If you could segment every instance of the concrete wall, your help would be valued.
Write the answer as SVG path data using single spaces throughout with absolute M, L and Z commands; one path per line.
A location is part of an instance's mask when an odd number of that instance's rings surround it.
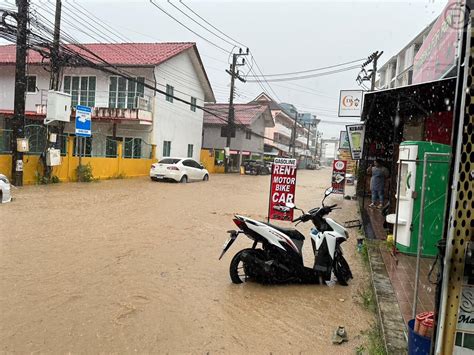
M 122 158 L 122 143 L 118 143 L 118 158 L 93 157 L 91 158 L 84 157 L 82 160 L 82 165 L 91 164 L 93 174 L 94 178 L 102 179 L 113 178 L 121 175 L 125 177 L 129 177 L 148 176 L 151 164 L 157 161 L 154 159 L 128 159 Z M 76 169 L 79 164 L 79 158 L 72 155 L 73 149 L 73 137 L 69 137 L 67 155 L 63 157 L 61 165 L 53 168 L 52 174 L 56 176 L 63 182 L 77 181 L 76 173 Z M 24 155 L 24 184 L 34 184 L 36 181 L 36 174 L 42 175 L 42 164 L 38 155 Z M 0 155 L 0 173 L 4 174 L 11 179 L 11 155 Z
M 188 148 L 188 144 L 193 144 L 193 158 L 199 161 L 200 155 L 202 138 L 203 116 L 203 111 L 197 108 L 195 112 L 190 110 L 190 105 L 175 100 L 171 102 L 166 101 L 165 95 L 157 94 L 156 99 L 154 122 L 154 127 L 153 142 L 157 147 L 158 158 L 162 159 L 163 141 L 171 141 L 171 156 L 180 157 L 187 157 Z M 155 73 L 159 89 L 166 91 L 166 85 L 168 84 L 174 87 L 174 96 L 190 102 L 193 95 L 197 100 L 197 105 L 204 106 L 204 92 L 187 50 L 155 68 Z

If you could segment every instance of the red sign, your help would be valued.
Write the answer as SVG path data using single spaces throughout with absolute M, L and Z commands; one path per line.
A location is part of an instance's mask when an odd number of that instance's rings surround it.
M 296 176 L 297 166 L 296 159 L 275 158 L 272 168 L 269 207 L 268 215 L 270 219 L 289 221 L 292 221 L 293 217 L 293 209 L 285 207 L 285 203 L 294 203 L 295 199 Z
M 334 193 L 340 194 L 344 194 L 345 184 L 345 179 L 347 164 L 347 162 L 343 160 L 334 160 L 333 163 L 332 181 L 332 185 Z
M 464 21 L 465 16 L 462 6 L 458 4 L 458 0 L 449 0 L 448 4 L 435 22 L 431 30 L 414 58 L 413 75 L 412 82 L 415 84 L 437 80 L 442 78 L 455 64 L 456 47 L 458 36 L 458 31 L 465 26 Z

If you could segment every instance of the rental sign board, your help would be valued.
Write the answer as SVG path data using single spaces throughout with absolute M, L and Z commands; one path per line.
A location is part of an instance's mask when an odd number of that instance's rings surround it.
M 288 221 L 293 221 L 293 209 L 284 208 L 286 203 L 294 203 L 295 199 L 296 178 L 297 164 L 296 159 L 279 158 L 275 158 L 272 168 L 270 193 L 268 217 L 270 219 Z

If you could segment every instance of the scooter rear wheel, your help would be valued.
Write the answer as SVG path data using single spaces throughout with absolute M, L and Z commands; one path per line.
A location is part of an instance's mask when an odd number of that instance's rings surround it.
M 235 284 L 240 284 L 249 281 L 253 275 L 249 272 L 249 268 L 242 259 L 242 253 L 260 254 L 262 252 L 261 250 L 248 248 L 249 249 L 244 249 L 240 251 L 235 255 L 231 261 L 229 271 L 231 280 Z

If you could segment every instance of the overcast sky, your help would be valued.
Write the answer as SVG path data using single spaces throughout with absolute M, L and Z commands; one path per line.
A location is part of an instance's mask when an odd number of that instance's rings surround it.
M 366 57 L 376 50 L 385 52 L 380 60 L 382 64 L 399 51 L 440 13 L 446 4 L 447 0 L 389 1 L 195 1 L 182 0 L 185 4 L 220 30 L 237 41 L 249 47 L 261 71 L 265 74 L 294 72 L 333 65 Z M 159 5 L 186 25 L 226 51 L 217 48 L 189 31 L 145 0 L 122 1 L 102 0 L 64 0 L 63 20 L 81 24 L 81 15 L 77 9 L 79 4 L 116 30 L 123 37 L 137 42 L 188 41 L 196 42 L 218 101 L 227 103 L 229 95 L 229 75 L 225 72 L 232 46 L 208 32 L 194 23 L 166 1 L 154 0 Z M 298 81 L 270 83 L 271 89 L 264 84 L 266 90 L 276 101 L 293 103 L 300 111 L 314 112 L 322 121 L 320 129 L 325 137 L 338 136 L 348 119 L 337 118 L 338 95 L 340 89 L 357 89 L 356 77 L 359 70 L 355 69 L 337 74 Z M 259 84 L 237 82 L 237 102 L 248 102 L 263 91 Z M 63 22 L 63 28 L 77 39 L 86 42 L 96 41 Z M 44 11 L 52 11 L 54 1 L 32 1 Z M 189 11 L 176 0 L 172 3 L 184 11 Z M 103 30 L 98 24 L 95 30 Z M 95 24 L 100 22 L 93 18 Z M 8 0 L 0 0 L 5 4 Z

